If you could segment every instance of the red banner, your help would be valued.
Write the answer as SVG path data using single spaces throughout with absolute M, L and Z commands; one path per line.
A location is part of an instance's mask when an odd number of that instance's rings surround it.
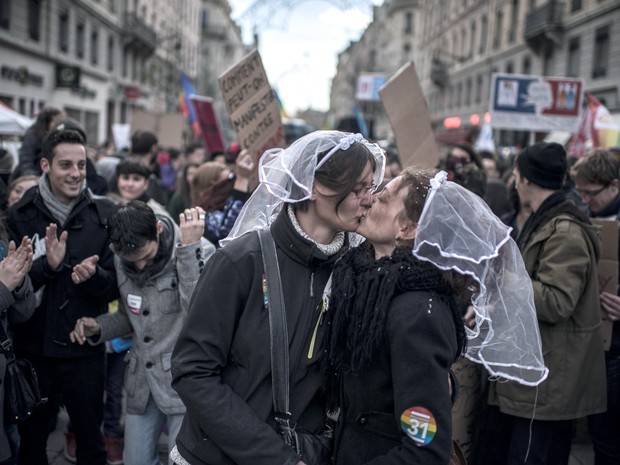
M 225 148 L 224 140 L 213 106 L 213 99 L 206 97 L 193 95 L 190 97 L 200 127 L 203 144 L 210 154 L 217 153 L 223 153 Z

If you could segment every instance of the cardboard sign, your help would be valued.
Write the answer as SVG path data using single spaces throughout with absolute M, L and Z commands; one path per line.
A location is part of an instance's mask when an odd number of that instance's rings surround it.
M 431 120 L 426 101 L 421 88 L 414 64 L 410 62 L 401 68 L 379 91 L 383 105 L 393 128 L 400 159 L 403 167 L 414 165 L 426 168 L 435 168 L 439 161 L 439 152 L 431 126 Z
M 491 125 L 495 128 L 500 128 L 518 130 L 575 132 L 580 119 L 583 95 L 582 91 L 584 84 L 583 79 L 507 74 L 493 73 L 492 79 L 490 103 Z
M 599 292 L 608 292 L 615 295 L 618 289 L 618 222 L 614 220 L 606 220 L 592 219 L 592 223 L 600 227 L 601 233 L 601 257 L 599 260 L 597 268 L 599 284 Z M 602 333 L 605 350 L 609 349 L 611 342 L 613 326 L 613 322 L 607 318 L 607 314 L 601 309 L 602 321 Z
M 177 147 L 183 146 L 183 132 L 187 122 L 181 113 L 157 113 L 141 110 L 133 109 L 131 119 L 131 132 L 134 133 L 137 129 L 149 130 L 156 134 L 160 146 Z
M 218 153 L 223 153 L 225 149 L 224 139 L 213 106 L 213 99 L 201 96 L 191 95 L 190 100 L 193 106 L 200 126 L 203 143 L 209 154 Z
M 258 51 L 254 50 L 235 65 L 223 73 L 219 78 L 219 82 L 231 122 L 241 146 L 258 157 L 268 148 L 284 147 L 284 130 L 281 123 L 279 107 L 273 91 L 269 83 Z

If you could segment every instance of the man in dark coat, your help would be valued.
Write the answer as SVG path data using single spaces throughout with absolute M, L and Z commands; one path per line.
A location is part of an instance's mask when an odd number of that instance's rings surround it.
M 78 317 L 85 315 L 94 317 L 107 311 L 107 303 L 118 296 L 113 261 L 105 225 L 105 220 L 113 204 L 106 199 L 95 199 L 85 184 L 86 168 L 86 153 L 83 138 L 79 132 L 72 129 L 58 129 L 52 131 L 43 142 L 41 166 L 43 173 L 38 187 L 29 190 L 19 202 L 8 210 L 7 223 L 11 239 L 18 241 L 25 235 L 32 239 L 34 250 L 33 265 L 29 274 L 37 297 L 37 307 L 32 318 L 25 323 L 14 326 L 15 339 L 14 344 L 18 356 L 28 359 L 35 366 L 43 395 L 50 400 L 34 412 L 32 417 L 19 426 L 21 442 L 19 461 L 21 465 L 47 464 L 46 445 L 51 425 L 60 402 L 66 407 L 74 430 L 77 444 L 77 463 L 81 465 L 105 465 L 106 457 L 100 430 L 103 414 L 104 350 L 101 346 L 80 346 L 70 342 L 69 335 Z

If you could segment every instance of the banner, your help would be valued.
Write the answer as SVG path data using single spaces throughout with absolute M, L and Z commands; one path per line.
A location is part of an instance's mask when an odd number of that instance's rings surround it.
M 266 149 L 277 147 L 283 147 L 285 143 L 284 132 L 280 116 L 280 109 L 274 93 L 269 83 L 258 51 L 254 50 L 249 54 L 219 77 L 219 83 L 233 128 L 237 135 L 241 147 L 256 155 L 258 159 Z
M 213 99 L 207 97 L 192 95 L 190 99 L 200 127 L 203 144 L 209 154 L 218 153 L 223 153 L 225 148 L 224 140 L 213 106 Z
M 385 83 L 387 79 L 385 75 L 373 74 L 359 74 L 357 81 L 357 85 L 355 98 L 360 101 L 379 101 L 380 99 L 379 90 Z
M 591 147 L 615 147 L 620 145 L 620 127 L 611 120 L 611 116 L 607 108 L 595 97 L 587 93 L 587 106 L 581 118 L 578 130 L 571 141 L 567 153 L 569 156 L 580 157 Z
M 574 132 L 579 122 L 582 102 L 583 79 L 546 77 L 539 76 L 493 73 L 492 79 L 490 105 L 491 123 L 492 128 L 499 128 L 516 130 L 545 131 L 561 131 Z
M 180 81 L 182 87 L 179 93 L 179 107 L 183 115 L 184 115 L 193 131 L 194 137 L 197 138 L 200 136 L 200 126 L 190 99 L 195 93 L 194 87 L 187 75 L 181 72 Z

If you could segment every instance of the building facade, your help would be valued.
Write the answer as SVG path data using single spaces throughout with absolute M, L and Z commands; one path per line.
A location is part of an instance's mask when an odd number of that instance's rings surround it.
M 177 112 L 181 73 L 186 74 L 199 90 L 208 86 L 201 83 L 217 72 L 211 71 L 210 66 L 223 67 L 221 60 L 214 63 L 200 58 L 206 50 L 204 42 L 214 39 L 204 34 L 203 14 L 206 0 L 47 0 L 3 0 L 0 4 L 0 101 L 23 114 L 33 117 L 45 105 L 60 107 L 85 126 L 90 143 L 97 144 L 111 137 L 112 123 L 129 123 L 134 108 L 155 112 Z M 240 39 L 223 52 L 233 60 L 242 55 Z M 230 20 L 230 7 L 222 9 L 222 18 L 227 18 L 234 36 L 240 36 Z
M 620 2 L 616 0 L 388 0 L 381 8 L 382 14 L 375 13 L 375 21 L 368 28 L 385 29 L 384 38 L 391 36 L 389 45 L 380 41 L 352 45 L 340 56 L 343 62 L 363 61 L 364 56 L 376 54 L 373 71 L 386 73 L 389 77 L 410 58 L 414 62 L 432 117 L 433 126 L 439 141 L 449 143 L 473 137 L 489 109 L 491 77 L 494 72 L 563 77 L 579 77 L 585 80 L 585 91 L 597 97 L 613 112 L 620 112 Z M 501 145 L 526 145 L 530 134 L 515 131 L 497 131 L 496 138 Z M 375 121 L 376 135 L 381 138 L 386 137 L 382 107 L 375 105 L 366 115 Z M 333 82 L 341 95 L 332 99 L 342 107 L 345 92 L 341 77 L 338 73 Z M 383 20 L 384 26 L 373 24 Z

